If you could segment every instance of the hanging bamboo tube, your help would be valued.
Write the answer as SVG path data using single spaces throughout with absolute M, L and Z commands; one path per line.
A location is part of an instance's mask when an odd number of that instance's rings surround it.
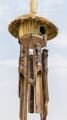
M 28 90 L 29 88 L 28 93 L 29 91 L 28 95 L 28 112 L 30 113 L 34 113 L 34 85 L 33 87 L 30 83 L 28 86 Z M 29 61 L 30 59 L 30 78 L 32 81 L 32 83 L 34 79 L 33 66 L 33 55 L 30 55 L 29 59 L 30 57 Z
M 41 120 L 46 120 L 46 117 L 48 112 L 47 108 L 48 110 L 47 106 L 48 107 L 49 96 L 48 93 L 48 81 L 47 77 L 48 71 L 47 63 L 48 51 L 47 49 L 43 49 L 42 56 L 42 84 L 43 98 L 43 108 L 42 113 Z
M 22 46 L 24 45 L 20 45 L 20 59 L 19 63 L 20 61 L 19 66 L 19 75 L 20 79 L 19 77 L 20 83 L 19 81 L 20 85 L 20 89 L 19 93 L 20 97 L 20 120 L 27 120 L 27 49 Z
M 34 71 L 36 83 L 35 88 L 35 105 L 36 113 L 41 113 L 42 111 L 42 64 L 41 51 L 40 45 L 39 44 L 37 45 L 36 46 L 34 50 L 34 66 L 35 64 Z

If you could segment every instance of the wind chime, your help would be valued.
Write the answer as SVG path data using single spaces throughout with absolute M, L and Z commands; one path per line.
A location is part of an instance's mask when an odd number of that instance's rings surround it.
M 55 25 L 44 18 L 42 17 L 36 16 L 36 12 L 37 8 L 36 0 L 30 0 L 30 14 L 24 15 L 20 17 L 19 17 L 12 22 L 11 23 L 9 26 L 9 31 L 14 37 L 18 38 L 18 41 L 20 45 L 20 49 L 19 66 L 19 89 L 20 107 L 20 120 L 27 120 L 27 110 L 31 113 L 39 113 L 41 117 L 41 120 L 46 120 L 46 118 L 48 111 L 48 103 L 49 99 L 48 90 L 48 71 L 47 62 L 48 54 L 47 45 L 47 41 L 54 38 L 57 35 L 58 31 L 58 30 Z

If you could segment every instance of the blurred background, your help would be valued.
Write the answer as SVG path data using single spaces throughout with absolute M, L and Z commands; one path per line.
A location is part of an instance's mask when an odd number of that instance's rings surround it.
M 48 82 L 49 92 L 49 96 L 48 113 L 47 120 L 66 120 L 67 118 L 67 75 L 67 17 L 66 13 L 67 9 L 67 1 L 65 0 L 37 0 L 37 15 L 42 16 L 46 18 L 55 24 L 59 29 L 59 33 L 57 37 L 48 43 L 47 47 L 49 51 L 48 64 Z M 29 13 L 29 4 L 30 0 L 0 0 L 0 119 L 3 120 L 19 120 L 19 107 L 18 88 L 18 67 L 19 49 L 19 45 L 17 41 L 18 40 L 13 37 L 12 37 L 8 31 L 8 27 L 9 23 L 17 17 L 22 15 L 25 14 Z M 28 120 L 40 120 L 39 115 L 35 114 L 28 114 Z

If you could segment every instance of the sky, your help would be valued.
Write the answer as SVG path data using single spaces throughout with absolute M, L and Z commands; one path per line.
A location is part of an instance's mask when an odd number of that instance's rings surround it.
M 47 120 L 67 120 L 67 77 L 67 18 L 66 14 L 67 8 L 67 1 L 65 0 L 37 0 L 37 15 L 42 16 L 45 18 L 46 18 L 52 22 L 58 27 L 59 31 L 59 32 L 56 38 L 49 42 L 48 41 L 47 48 L 49 50 L 48 63 L 48 82 L 49 92 L 49 96 L 48 113 Z M 29 13 L 29 0 L 0 0 L 0 120 L 19 120 L 19 107 L 18 88 L 18 67 L 19 49 L 19 45 L 16 39 L 12 36 L 10 34 L 8 31 L 8 27 L 9 23 L 15 19 L 16 17 Z M 28 114 L 28 120 L 40 120 L 39 115 L 37 114 Z

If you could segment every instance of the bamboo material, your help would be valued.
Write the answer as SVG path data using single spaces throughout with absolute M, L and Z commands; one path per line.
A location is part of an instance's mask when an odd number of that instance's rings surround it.
M 34 50 L 34 60 L 35 68 L 34 66 L 35 78 L 36 82 L 35 91 L 35 107 L 36 113 L 41 113 L 42 111 L 42 64 L 41 53 L 41 49 L 39 45 L 36 45 L 35 49 Z
M 20 101 L 20 120 L 27 120 L 27 84 L 26 80 L 23 80 L 21 83 L 21 88 Z
M 28 74 L 27 65 L 27 60 L 28 62 L 27 53 L 27 49 L 25 48 L 21 45 L 20 46 L 20 57 L 19 66 L 19 70 L 20 84 L 20 92 L 19 90 L 20 98 L 20 120 L 27 120 L 27 75 L 28 77 L 27 72 Z
M 33 54 L 34 55 L 29 55 L 29 49 L 28 47 L 26 48 L 21 45 L 20 46 L 20 51 L 19 68 L 19 89 L 20 105 L 20 120 L 27 120 L 27 89 L 28 91 L 28 112 L 33 113 L 35 111 L 36 113 L 40 113 L 41 117 L 41 120 L 46 120 L 47 112 L 48 112 L 47 110 L 49 98 L 48 91 L 48 87 L 47 72 L 48 72 L 47 63 L 48 51 L 49 50 L 45 49 L 44 48 L 42 52 L 42 49 L 41 49 L 39 44 L 36 44 Z
M 28 112 L 30 113 L 34 113 L 34 87 L 29 84 L 29 89 L 28 87 L 29 91 L 28 102 Z
M 35 86 L 35 80 L 34 80 L 30 78 L 28 82 L 30 84 L 33 86 Z
M 43 49 L 42 56 L 42 85 L 43 99 L 43 108 L 42 113 L 41 120 L 46 120 L 46 117 L 48 112 L 47 108 L 48 110 L 47 106 L 48 107 L 49 96 L 48 93 L 48 81 L 47 77 L 48 69 L 47 64 L 48 50 L 47 49 Z
M 35 15 L 37 10 L 37 5 L 36 0 L 30 0 L 30 13 L 31 15 Z
M 30 55 L 30 81 L 27 82 L 30 82 L 29 86 L 28 90 L 29 89 L 28 104 L 28 112 L 33 113 L 34 113 L 34 80 L 33 67 L 33 55 Z

